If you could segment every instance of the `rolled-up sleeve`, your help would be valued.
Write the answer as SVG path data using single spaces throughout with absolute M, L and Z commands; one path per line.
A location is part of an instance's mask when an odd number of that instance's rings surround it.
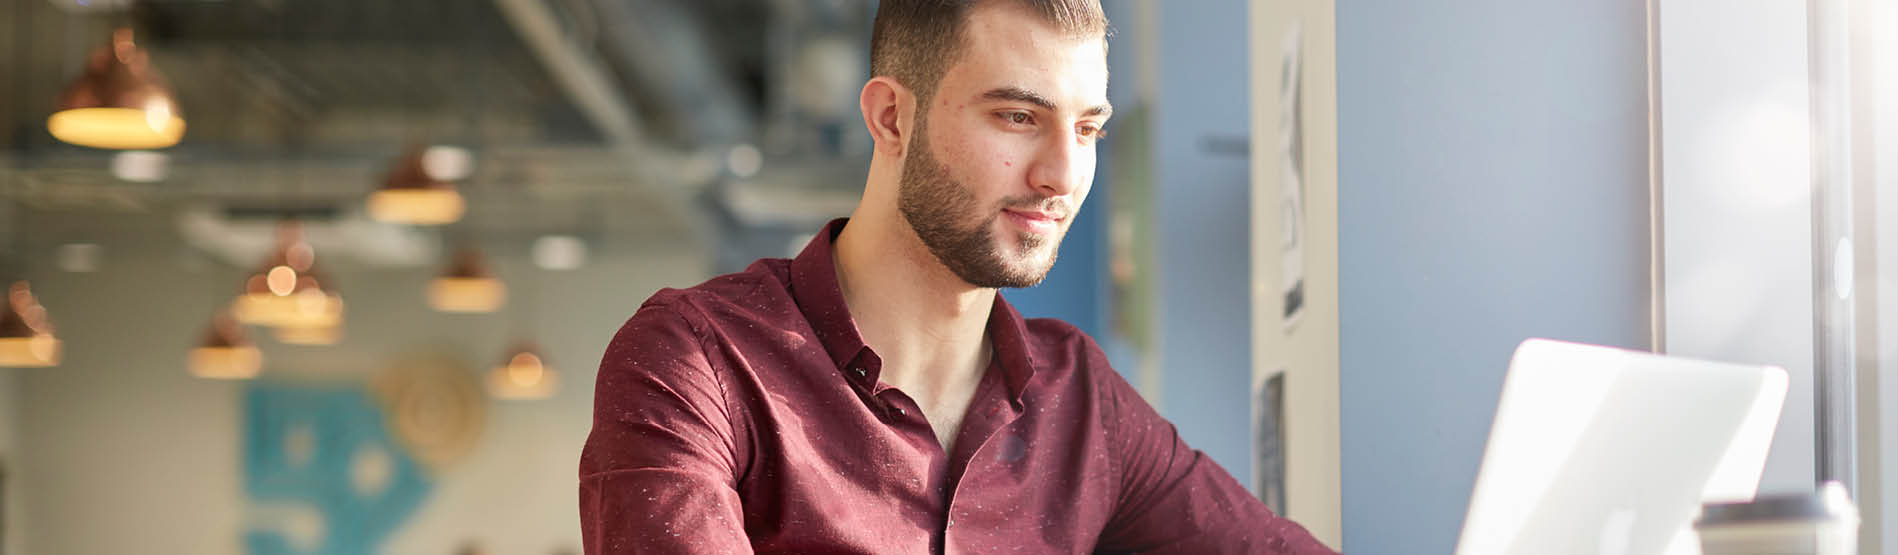
M 745 532 L 741 504 L 735 488 L 738 465 L 733 419 L 723 386 L 699 334 L 680 310 L 657 298 L 649 302 L 625 323 L 606 349 L 597 378 L 593 424 L 582 453 L 579 470 L 580 514 L 585 552 L 591 555 L 634 553 L 751 553 L 751 548 Z
M 1094 368 L 1101 369 L 1096 380 L 1108 442 L 1120 470 L 1120 496 L 1097 548 L 1108 553 L 1200 554 L 1226 553 L 1309 554 L 1336 554 L 1298 524 L 1274 514 L 1209 457 L 1183 443 L 1173 425 L 1161 417 L 1119 374 L 1108 367 L 1103 356 L 1096 355 Z

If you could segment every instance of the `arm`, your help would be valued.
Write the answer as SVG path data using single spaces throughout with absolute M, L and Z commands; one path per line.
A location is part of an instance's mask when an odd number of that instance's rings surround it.
M 1276 515 L 1207 456 L 1180 441 L 1175 427 L 1157 414 L 1118 373 L 1113 371 L 1090 342 L 1089 346 L 1110 448 L 1120 467 L 1121 491 L 1115 511 L 1100 538 L 1099 551 L 1117 553 L 1261 553 L 1309 555 L 1337 553 L 1311 536 L 1302 526 Z
M 736 486 L 738 456 L 726 396 L 699 337 L 678 310 L 657 300 L 648 302 L 621 329 L 606 349 L 597 378 L 593 425 L 580 460 L 580 516 L 585 553 L 592 555 L 631 553 L 751 553 Z

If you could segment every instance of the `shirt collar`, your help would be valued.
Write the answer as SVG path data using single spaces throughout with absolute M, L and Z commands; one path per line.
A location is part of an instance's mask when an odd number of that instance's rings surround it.
M 845 303 L 837 276 L 834 259 L 836 239 L 847 223 L 848 218 L 838 218 L 828 223 L 791 262 L 791 295 L 840 372 L 867 348 Z M 1018 402 L 1037 366 L 1027 343 L 1028 335 L 1024 318 L 997 292 L 988 325 L 995 361 L 1000 363 L 1012 399 Z
M 1033 354 L 1027 343 L 1028 335 L 1023 317 L 997 292 L 988 325 L 995 360 L 1000 363 L 1012 399 L 1018 403 L 1029 381 L 1034 375 L 1036 364 Z
M 866 348 L 850 314 L 840 288 L 834 260 L 835 241 L 848 219 L 840 218 L 828 223 L 791 262 L 791 295 L 837 367 L 841 369 L 857 357 L 860 351 Z

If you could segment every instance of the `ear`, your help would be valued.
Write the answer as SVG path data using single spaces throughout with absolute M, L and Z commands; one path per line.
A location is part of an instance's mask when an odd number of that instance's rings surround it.
M 915 98 L 911 91 L 893 79 L 885 76 L 878 76 L 866 83 L 860 94 L 860 109 L 874 145 L 874 151 L 902 158 L 908 143 L 908 133 L 914 120 Z

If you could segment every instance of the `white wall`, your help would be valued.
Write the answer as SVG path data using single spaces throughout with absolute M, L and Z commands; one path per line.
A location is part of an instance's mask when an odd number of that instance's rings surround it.
M 1868 520 L 1866 526 L 1878 526 L 1885 555 L 1898 554 L 1898 62 L 1898 34 L 1887 32 L 1874 34 L 1878 44 L 1875 62 L 1881 62 L 1873 79 L 1875 90 L 1882 93 L 1876 104 L 1873 134 L 1876 162 L 1870 178 L 1875 180 L 1876 192 L 1867 199 L 1861 196 L 1858 202 L 1871 202 L 1875 229 L 1871 245 L 1885 254 L 1874 257 L 1876 307 L 1872 309 L 1876 319 L 1874 331 L 1879 333 L 1875 354 L 1877 362 L 1871 369 L 1879 373 L 1877 397 L 1881 401 L 1874 407 L 1860 406 L 1860 414 L 1878 418 L 1879 443 L 1876 452 L 1880 464 L 1873 470 L 1881 473 L 1882 491 L 1877 494 L 1881 505 L 1876 512 L 1881 521 L 1874 524 Z M 1885 30 L 1898 28 L 1898 6 L 1887 3 L 1884 13 L 1865 18 L 1869 28 Z
M 1253 375 L 1255 383 L 1274 371 L 1285 370 L 1287 515 L 1332 547 L 1344 550 L 1339 456 L 1338 195 L 1336 52 L 1333 0 L 1301 0 L 1293 2 L 1252 0 L 1250 7 L 1252 120 L 1252 219 L 1251 224 Z M 1283 325 L 1280 187 L 1281 64 L 1287 35 L 1295 25 L 1300 33 L 1302 95 L 1304 227 L 1305 312 L 1293 328 Z
M 1877 494 L 1881 506 L 1877 512 L 1882 521 L 1876 524 L 1883 533 L 1884 555 L 1898 554 L 1898 489 L 1898 101 L 1891 94 L 1877 104 L 1874 143 L 1877 149 L 1877 164 L 1872 176 L 1876 181 L 1877 192 L 1868 200 L 1874 204 L 1875 236 L 1871 245 L 1887 254 L 1875 257 L 1876 331 L 1881 332 L 1876 349 L 1877 364 L 1872 368 L 1879 373 L 1877 397 L 1881 402 L 1875 407 L 1860 407 L 1861 414 L 1869 414 L 1878 419 L 1879 443 L 1877 450 L 1883 490 Z M 1876 78 L 1876 90 L 1898 93 L 1898 63 L 1891 63 L 1898 55 L 1898 36 L 1884 32 L 1878 36 L 1881 65 Z M 1898 27 L 1898 7 L 1888 7 L 1884 17 L 1870 18 L 1874 25 L 1890 25 L 1886 29 Z
M 1665 352 L 1676 355 L 1783 366 L 1793 378 L 1761 483 L 1761 491 L 1810 491 L 1814 482 L 1813 298 L 1810 111 L 1808 101 L 1806 3 L 1768 0 L 1661 0 L 1659 4 L 1660 139 L 1665 305 Z
M 215 292 L 229 292 L 240 278 L 236 269 L 188 270 L 180 246 L 160 240 L 108 245 L 105 271 L 87 274 L 37 273 L 35 283 L 66 344 L 66 362 L 58 368 L 14 372 L 22 405 L 22 435 L 33 483 L 24 508 L 34 527 L 26 553 L 74 555 L 134 553 L 234 554 L 240 552 L 243 513 L 240 384 L 189 378 L 183 365 L 187 349 L 201 336 Z M 387 543 L 389 553 L 446 554 L 471 539 L 494 553 L 549 553 L 558 548 L 578 550 L 577 461 L 590 421 L 593 378 L 606 342 L 643 299 L 661 286 L 688 286 L 704 278 L 704 257 L 670 250 L 625 250 L 598 255 L 583 271 L 542 274 L 535 330 L 564 385 L 554 399 L 534 402 L 492 402 L 480 446 L 464 461 L 437 477 L 425 505 Z M 512 339 L 514 316 L 439 315 L 423 305 L 422 288 L 435 269 L 383 270 L 350 267 L 346 261 L 327 261 L 349 304 L 349 321 L 345 343 L 330 347 L 277 346 L 264 338 L 267 373 L 358 380 L 393 357 L 423 349 L 456 354 L 481 371 L 494 364 Z M 520 281 L 526 262 L 495 251 L 497 272 L 514 280 L 513 304 L 527 300 Z

